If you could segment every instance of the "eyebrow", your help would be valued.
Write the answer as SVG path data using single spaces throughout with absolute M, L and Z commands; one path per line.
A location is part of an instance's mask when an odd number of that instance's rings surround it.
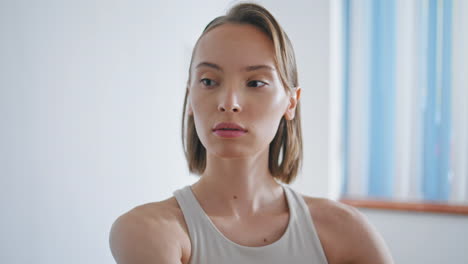
M 267 65 L 254 65 L 252 66 L 248 66 L 243 69 L 244 71 L 248 72 L 257 70 L 262 69 L 266 69 L 271 71 L 275 71 L 276 70 L 272 67 Z M 196 68 L 205 67 L 209 67 L 217 70 L 223 72 L 223 69 L 218 65 L 214 63 L 208 62 L 200 62 L 196 67 Z

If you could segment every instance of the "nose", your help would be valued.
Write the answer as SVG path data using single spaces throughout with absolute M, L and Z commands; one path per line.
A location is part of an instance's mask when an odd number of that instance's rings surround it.
M 240 105 L 238 103 L 235 95 L 234 92 L 230 91 L 232 92 L 227 92 L 227 93 L 224 98 L 222 98 L 220 103 L 218 106 L 218 110 L 222 112 L 226 112 L 227 111 L 236 113 L 241 111 L 242 109 Z
M 220 105 L 218 108 L 219 111 L 223 112 L 227 111 L 236 112 L 240 112 L 240 108 L 241 109 L 239 105 L 237 104 L 236 104 L 226 107 L 224 105 Z

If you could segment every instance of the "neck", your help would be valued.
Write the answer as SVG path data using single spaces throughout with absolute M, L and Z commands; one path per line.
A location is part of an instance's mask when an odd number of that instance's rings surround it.
M 220 216 L 232 216 L 236 217 L 247 216 L 253 216 L 262 213 L 280 211 L 287 205 L 282 187 L 276 181 L 272 176 L 268 168 L 268 150 L 254 157 L 231 159 L 224 159 L 213 155 L 207 154 L 207 166 L 200 180 L 193 185 L 192 189 L 201 203 L 205 205 L 208 213 L 216 214 Z

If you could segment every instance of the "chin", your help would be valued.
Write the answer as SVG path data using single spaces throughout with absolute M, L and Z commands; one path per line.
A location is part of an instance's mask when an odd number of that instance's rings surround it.
M 245 151 L 239 150 L 239 148 L 231 147 L 224 147 L 226 148 L 220 147 L 222 148 L 218 148 L 215 150 L 210 152 L 210 153 L 218 158 L 226 159 L 230 159 L 245 158 L 251 155 L 249 153 Z

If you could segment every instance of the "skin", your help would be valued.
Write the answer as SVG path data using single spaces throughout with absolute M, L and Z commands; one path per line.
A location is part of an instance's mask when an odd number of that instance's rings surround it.
M 283 189 L 273 178 L 268 169 L 268 148 L 275 135 L 281 118 L 292 119 L 301 93 L 300 87 L 291 93 L 287 93 L 281 83 L 273 61 L 274 51 L 272 42 L 265 34 L 252 26 L 225 24 L 211 30 L 200 39 L 193 59 L 189 89 L 188 114 L 194 116 L 195 124 L 199 138 L 207 150 L 207 167 L 201 178 L 190 187 L 206 213 L 221 232 L 232 241 L 247 246 L 259 246 L 269 244 L 280 238 L 284 232 L 288 221 L 289 210 Z M 141 205 L 120 216 L 112 226 L 110 234 L 110 245 L 113 256 L 119 264 L 188 263 L 191 253 L 191 244 L 188 229 L 181 210 L 175 198 L 171 197 L 163 201 Z M 392 264 L 393 260 L 383 240 L 375 229 L 359 211 L 352 207 L 327 199 L 302 196 L 309 208 L 312 219 L 329 264 Z M 212 133 L 212 128 L 219 122 L 237 122 L 249 131 L 243 137 L 223 139 Z M 274 70 L 260 69 L 245 72 L 245 66 L 264 65 L 270 66 Z M 218 69 L 208 66 L 196 67 L 203 62 L 216 64 Z
M 198 135 L 207 152 L 207 167 L 200 180 L 193 186 L 193 190 L 200 199 L 217 201 L 216 208 L 220 208 L 222 214 L 241 218 L 256 215 L 276 201 L 281 200 L 283 193 L 281 186 L 274 180 L 268 169 L 269 144 L 274 138 L 282 116 L 289 120 L 294 118 L 295 109 L 301 93 L 301 88 L 296 89 L 295 93 L 288 95 L 282 85 L 273 61 L 274 49 L 273 44 L 267 36 L 253 26 L 226 24 L 213 29 L 200 39 L 193 59 L 189 89 L 188 114 L 193 115 Z M 249 131 L 243 137 L 225 139 L 214 134 L 211 130 L 218 122 L 234 122 L 240 124 Z M 247 66 L 264 65 L 270 66 L 273 70 L 263 68 L 248 72 L 244 70 Z M 221 70 L 206 66 L 197 67 L 202 61 L 217 64 Z

